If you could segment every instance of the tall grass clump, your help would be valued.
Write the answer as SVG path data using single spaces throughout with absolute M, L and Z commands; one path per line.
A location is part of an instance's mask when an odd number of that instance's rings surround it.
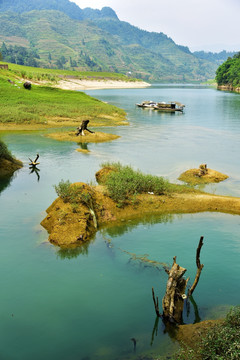
M 104 167 L 110 167 L 112 170 L 107 177 L 105 184 L 107 187 L 109 195 L 114 201 L 123 206 L 132 196 L 142 193 L 152 192 L 156 195 L 161 195 L 167 192 L 170 185 L 168 180 L 161 177 L 150 175 L 146 175 L 138 170 L 134 170 L 131 166 L 124 166 L 119 163 L 106 163 L 101 165 Z

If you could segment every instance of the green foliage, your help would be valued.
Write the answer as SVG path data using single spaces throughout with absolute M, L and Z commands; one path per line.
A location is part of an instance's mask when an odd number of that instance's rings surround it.
M 21 65 L 24 65 L 36 67 L 38 66 L 38 62 L 39 61 L 35 60 L 40 58 L 36 50 L 33 48 L 28 49 L 25 47 L 15 45 L 15 46 L 10 45 L 8 46 L 3 42 L 1 47 L 0 50 L 2 54 L 2 59 L 5 61 Z
M 197 58 L 210 61 L 219 65 L 221 64 L 229 58 L 227 57 L 231 57 L 235 55 L 237 53 L 235 52 L 228 52 L 225 50 L 222 51 L 218 53 L 209 52 L 201 51 L 196 51 L 193 53 Z
M 220 323 L 209 329 L 202 339 L 198 344 L 194 344 L 194 348 L 197 350 L 189 349 L 183 349 L 173 356 L 175 360 L 193 360 L 197 359 L 202 360 L 240 360 L 240 341 L 239 343 L 240 335 L 240 306 L 236 307 L 231 309 L 227 315 L 223 323 Z
M 73 212 L 77 212 L 76 204 L 82 203 L 83 204 L 92 209 L 93 208 L 94 198 L 94 192 L 92 188 L 88 186 L 87 189 L 84 184 L 80 185 L 71 184 L 69 180 L 65 181 L 61 180 L 58 185 L 54 186 L 56 192 L 58 196 L 62 198 L 65 203 L 71 203 L 73 207 Z
M 233 85 L 231 86 L 236 87 L 240 86 L 240 52 L 236 54 L 231 58 L 230 56 L 221 66 L 220 65 L 216 72 L 216 80 L 219 86 L 220 85 Z
M 129 199 L 135 203 L 134 195 L 142 193 L 152 192 L 157 195 L 161 195 L 165 193 L 169 190 L 170 185 L 168 181 L 162 177 L 154 176 L 150 175 L 146 175 L 138 171 L 133 170 L 131 166 L 124 166 L 119 163 L 106 163 L 101 165 L 104 167 L 109 167 L 114 170 L 107 176 L 105 185 L 106 184 L 108 191 L 110 197 L 122 207 Z
M 8 160 L 13 161 L 14 159 L 11 153 L 8 149 L 6 145 L 3 141 L 0 140 L 0 159 L 4 159 Z

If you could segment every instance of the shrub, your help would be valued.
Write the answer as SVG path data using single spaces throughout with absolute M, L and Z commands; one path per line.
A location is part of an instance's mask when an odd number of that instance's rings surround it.
M 119 163 L 106 163 L 101 165 L 104 167 L 111 167 L 114 171 L 110 172 L 106 179 L 105 183 L 107 187 L 108 191 L 110 197 L 119 204 L 124 205 L 128 199 L 137 194 L 149 192 L 153 192 L 154 194 L 159 195 L 164 194 L 168 190 L 169 186 L 169 181 L 161 177 L 143 174 L 139 170 L 135 171 L 129 166 L 124 166 Z
M 189 360 L 193 359 L 206 360 L 240 360 L 240 341 L 239 343 L 240 335 L 240 306 L 236 307 L 231 309 L 222 323 L 216 325 L 208 330 L 199 343 L 194 344 L 194 348 L 198 350 L 190 349 L 182 349 L 174 355 L 173 359 L 178 360 Z
M 14 159 L 11 153 L 8 149 L 6 145 L 3 141 L 0 140 L 0 159 L 4 159 L 8 160 L 13 161 Z
M 93 189 L 90 186 L 82 184 L 81 185 L 71 184 L 69 180 L 65 181 L 61 180 L 58 185 L 54 186 L 56 192 L 58 196 L 62 198 L 64 202 L 68 202 L 72 204 L 75 212 L 76 212 L 76 205 L 77 203 L 81 203 L 85 205 L 90 208 L 93 208 L 94 198 L 93 200 L 94 193 Z

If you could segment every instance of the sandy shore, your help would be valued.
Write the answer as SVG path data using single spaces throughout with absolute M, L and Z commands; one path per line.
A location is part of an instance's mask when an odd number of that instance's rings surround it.
M 70 79 L 68 78 L 67 80 L 63 80 L 59 81 L 57 85 L 54 86 L 65 90 L 87 90 L 104 89 L 137 88 L 143 88 L 147 87 L 152 85 L 151 84 L 141 81 L 130 82 L 109 80 L 88 80 Z

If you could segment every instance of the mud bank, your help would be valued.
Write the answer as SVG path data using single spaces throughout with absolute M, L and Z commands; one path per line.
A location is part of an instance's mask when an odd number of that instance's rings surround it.
M 231 91 L 235 92 L 240 93 L 240 87 L 234 87 L 231 85 L 221 85 L 217 86 L 217 88 L 218 90 Z
M 9 160 L 1 158 L 0 161 L 0 178 L 9 177 L 11 177 L 15 171 L 23 167 L 23 163 L 20 161 L 15 159 L 11 160 Z

